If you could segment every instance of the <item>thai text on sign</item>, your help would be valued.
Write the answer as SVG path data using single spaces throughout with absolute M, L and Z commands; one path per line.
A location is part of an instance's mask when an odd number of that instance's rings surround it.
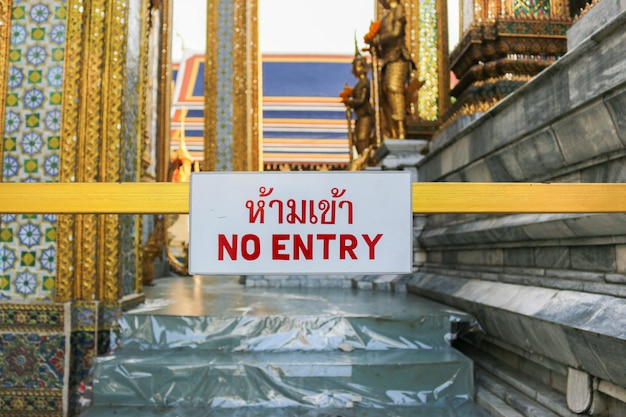
M 190 195 L 190 226 L 189 271 L 195 274 L 256 274 L 401 273 L 410 272 L 412 255 L 412 223 L 410 174 L 401 172 L 344 172 L 340 173 L 200 173 L 192 175 Z

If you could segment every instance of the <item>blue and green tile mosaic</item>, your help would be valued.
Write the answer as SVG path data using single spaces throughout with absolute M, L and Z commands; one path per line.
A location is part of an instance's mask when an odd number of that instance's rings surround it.
M 217 37 L 218 41 L 217 50 L 218 69 L 217 76 L 217 99 L 216 148 L 216 171 L 232 171 L 232 158 L 233 130 L 232 121 L 233 117 L 232 106 L 232 100 L 233 82 L 232 78 L 233 66 L 233 5 L 231 1 L 225 0 L 219 1 L 218 12 L 218 24 Z
M 65 312 L 63 306 L 58 304 L 44 306 L 35 304 L 7 304 L 0 304 L 0 327 L 3 332 L 16 332 L 31 333 L 35 332 L 48 333 L 54 332 L 63 333 L 64 327 Z
M 64 51 L 66 39 L 66 1 L 41 0 L 37 1 L 14 0 L 11 18 L 6 104 L 4 126 L 2 173 L 2 182 L 58 182 L 60 163 L 60 139 L 64 62 Z M 56 216 L 30 216 L 3 214 L 0 219 L 0 299 L 20 301 L 52 301 L 54 297 L 56 266 Z
M 0 355 L 2 359 L 0 363 L 0 372 L 2 376 L 1 389 L 59 389 L 63 388 L 65 346 L 65 334 L 57 334 L 43 335 L 35 333 L 7 333 L 0 335 Z

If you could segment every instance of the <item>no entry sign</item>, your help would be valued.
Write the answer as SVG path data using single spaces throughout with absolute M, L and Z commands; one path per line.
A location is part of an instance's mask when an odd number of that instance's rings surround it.
M 194 274 L 332 274 L 337 273 L 360 274 L 407 273 L 411 271 L 412 257 L 412 207 L 410 174 L 406 172 L 241 173 L 196 173 L 191 175 L 190 194 L 190 226 L 189 271 Z

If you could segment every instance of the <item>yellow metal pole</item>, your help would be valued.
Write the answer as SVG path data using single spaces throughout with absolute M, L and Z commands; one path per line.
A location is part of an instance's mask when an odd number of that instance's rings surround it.
M 189 183 L 0 183 L 0 213 L 35 214 L 55 213 L 60 214 L 149 214 L 189 213 Z
M 562 183 L 449 183 L 440 182 L 436 183 L 413 183 L 412 205 L 414 213 L 577 213 L 626 212 L 626 184 L 586 183 L 567 184 Z
M 412 208 L 414 213 L 426 214 L 435 213 L 593 213 L 626 212 L 626 184 L 610 183 L 548 184 L 536 183 L 413 183 L 412 188 Z M 189 183 L 0 183 L 0 213 L 33 214 L 51 213 L 64 214 L 94 213 L 99 214 L 189 213 Z

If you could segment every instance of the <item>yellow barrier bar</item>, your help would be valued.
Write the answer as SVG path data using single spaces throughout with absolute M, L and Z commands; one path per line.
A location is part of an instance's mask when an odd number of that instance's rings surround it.
M 412 207 L 414 213 L 574 213 L 626 212 L 626 184 L 582 184 L 504 183 L 413 183 Z M 0 213 L 33 214 L 49 213 L 68 214 L 90 213 L 99 214 L 189 213 L 189 184 L 185 183 L 0 183 Z
M 162 213 L 189 213 L 189 183 L 0 183 L 0 213 L 35 214 L 55 213 L 60 214 L 108 214 L 112 213 L 127 214 Z
M 610 183 L 550 183 L 439 183 L 413 183 L 412 205 L 414 213 L 580 213 L 595 213 L 626 212 L 626 184 Z

